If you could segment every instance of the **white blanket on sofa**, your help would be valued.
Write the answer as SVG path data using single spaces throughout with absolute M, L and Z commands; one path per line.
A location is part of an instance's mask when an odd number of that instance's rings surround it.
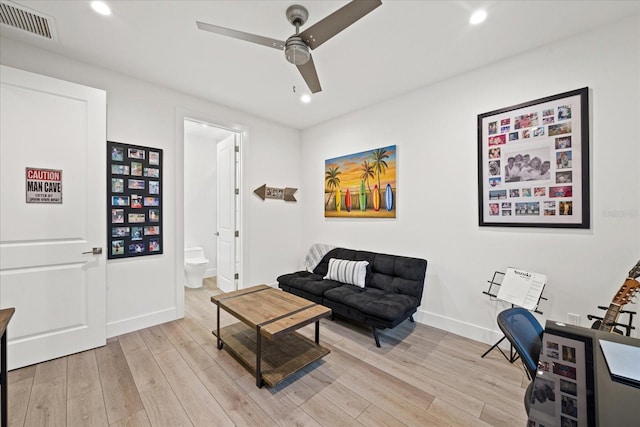
M 332 245 L 315 243 L 317 244 L 312 244 L 312 245 L 307 254 L 305 260 L 305 266 L 306 270 L 312 272 L 319 263 L 328 252 L 337 247 Z

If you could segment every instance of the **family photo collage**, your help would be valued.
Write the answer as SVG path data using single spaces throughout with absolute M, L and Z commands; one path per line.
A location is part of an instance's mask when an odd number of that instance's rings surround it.
M 555 101 L 537 104 L 483 118 L 481 163 L 482 215 L 484 221 L 498 223 L 525 223 L 544 224 L 556 222 L 568 224 L 581 222 L 580 218 L 575 218 L 576 214 L 582 217 L 582 175 L 584 171 L 581 162 L 583 146 L 581 135 L 581 120 L 575 116 L 580 110 L 580 100 L 566 98 Z
M 162 254 L 162 197 L 161 193 L 162 173 L 162 150 L 108 141 L 107 189 L 108 201 L 108 235 L 110 244 L 108 258 L 113 259 L 158 254 Z
M 488 167 L 489 201 L 489 215 L 517 216 L 540 215 L 552 216 L 557 215 L 572 215 L 572 190 L 571 105 L 563 105 L 556 109 L 552 108 L 540 112 L 534 112 L 511 118 L 506 118 L 488 124 Z M 553 149 L 541 148 L 531 148 L 520 145 L 517 150 L 509 150 L 509 143 L 524 140 L 533 140 L 540 138 L 553 138 Z

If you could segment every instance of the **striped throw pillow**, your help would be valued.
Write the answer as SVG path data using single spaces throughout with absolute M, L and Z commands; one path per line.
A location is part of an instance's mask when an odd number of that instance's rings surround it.
M 365 287 L 366 269 L 369 263 L 366 261 L 352 261 L 334 258 L 329 259 L 327 275 L 323 278 L 338 281 L 343 283 L 355 285 L 361 287 Z

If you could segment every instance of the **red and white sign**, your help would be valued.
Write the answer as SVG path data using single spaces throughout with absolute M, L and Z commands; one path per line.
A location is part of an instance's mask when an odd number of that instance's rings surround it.
M 26 203 L 53 203 L 62 204 L 62 170 L 57 170 L 32 168 L 26 167 Z

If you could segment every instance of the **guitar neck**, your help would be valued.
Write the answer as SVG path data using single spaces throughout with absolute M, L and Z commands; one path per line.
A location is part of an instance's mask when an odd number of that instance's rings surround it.
M 599 329 L 603 331 L 612 332 L 614 328 L 614 324 L 616 323 L 622 307 L 621 305 L 615 303 L 611 303 L 603 319 Z
M 610 332 L 614 331 L 615 324 L 623 306 L 630 301 L 634 294 L 640 291 L 640 283 L 635 279 L 640 277 L 640 260 L 630 271 L 627 278 L 614 297 L 599 327 L 599 330 Z M 631 326 L 629 323 L 629 329 Z

